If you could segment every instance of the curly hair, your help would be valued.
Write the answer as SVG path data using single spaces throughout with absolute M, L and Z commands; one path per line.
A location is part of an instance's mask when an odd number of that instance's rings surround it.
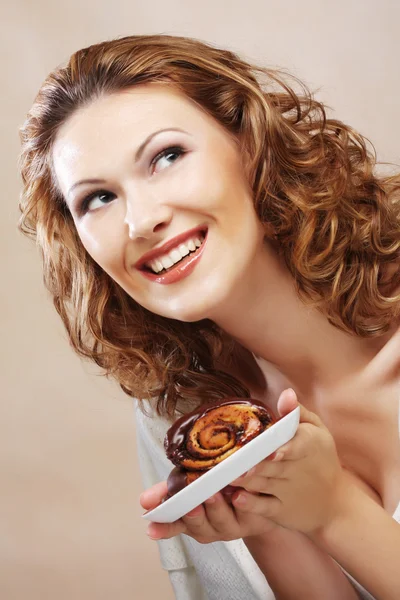
M 301 298 L 321 310 L 335 327 L 361 337 L 383 335 L 399 316 L 400 176 L 375 176 L 376 156 L 364 137 L 340 121 L 327 118 L 325 108 L 298 79 L 283 72 L 250 64 L 232 52 L 192 38 L 166 35 L 135 35 L 99 43 L 73 53 L 66 66 L 55 69 L 43 83 L 20 131 L 22 147 L 20 165 L 23 187 L 20 199 L 20 230 L 35 239 L 43 257 L 44 280 L 76 352 L 100 365 L 105 375 L 115 378 L 126 393 L 138 399 L 154 398 L 158 415 L 174 416 L 178 403 L 235 396 L 250 397 L 247 387 L 240 381 L 216 366 L 222 352 L 235 353 L 235 345 L 216 324 L 207 319 L 188 324 L 156 315 L 136 303 L 86 252 L 77 234 L 73 220 L 55 180 L 51 159 L 53 145 L 60 126 L 77 110 L 99 97 L 137 85 L 153 82 L 169 84 L 195 102 L 236 138 L 246 158 L 244 168 L 251 186 L 256 213 L 292 275 Z

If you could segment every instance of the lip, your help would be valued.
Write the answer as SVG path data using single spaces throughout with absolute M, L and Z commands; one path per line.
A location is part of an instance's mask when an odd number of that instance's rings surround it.
M 197 248 L 196 252 L 190 255 L 185 257 L 182 261 L 178 263 L 168 271 L 157 274 L 143 269 L 139 271 L 144 277 L 152 282 L 165 285 L 176 283 L 190 275 L 197 265 L 201 258 L 208 240 L 208 236 L 206 231 L 204 240 L 199 248 Z
M 154 249 L 144 254 L 134 265 L 135 269 L 143 270 L 145 264 L 167 253 L 174 248 L 187 240 L 192 237 L 197 233 L 201 232 L 206 234 L 208 228 L 204 225 L 198 226 L 177 236 L 166 242 L 161 246 Z

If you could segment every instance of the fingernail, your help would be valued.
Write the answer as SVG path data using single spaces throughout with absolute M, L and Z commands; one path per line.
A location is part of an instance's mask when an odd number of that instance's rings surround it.
M 205 501 L 206 503 L 207 504 L 211 504 L 215 503 L 215 496 L 212 496 Z
M 284 454 L 283 452 L 277 452 L 273 458 L 272 459 L 273 462 L 281 460 L 283 458 Z
M 235 502 L 235 503 L 243 505 L 246 503 L 246 498 L 244 494 L 239 494 L 236 499 Z

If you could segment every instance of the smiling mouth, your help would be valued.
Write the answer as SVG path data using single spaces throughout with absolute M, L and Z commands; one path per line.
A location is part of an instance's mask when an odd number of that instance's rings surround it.
M 173 270 L 178 267 L 180 268 L 192 260 L 193 256 L 197 254 L 204 243 L 207 231 L 203 231 L 192 237 L 186 242 L 181 244 L 169 253 L 142 266 L 141 270 L 151 274 L 161 276 Z

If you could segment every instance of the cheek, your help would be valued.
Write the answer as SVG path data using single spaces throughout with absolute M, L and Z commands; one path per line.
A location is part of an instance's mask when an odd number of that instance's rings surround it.
M 205 151 L 200 155 L 194 155 L 192 160 L 186 162 L 185 169 L 181 169 L 169 192 L 168 200 L 176 206 L 188 205 L 195 209 L 209 210 L 213 212 L 218 208 L 225 209 L 227 203 L 232 199 L 232 195 L 240 193 L 244 190 L 242 168 L 237 159 L 223 149 L 219 151 L 213 147 L 212 151 Z
M 78 228 L 78 233 L 83 245 L 88 253 L 96 263 L 106 271 L 110 273 L 122 266 L 121 260 L 123 256 L 123 244 L 121 236 L 115 235 L 115 230 L 106 223 L 106 220 L 103 224 L 93 223 L 85 223 Z
M 208 203 L 210 199 L 210 185 L 213 179 L 207 166 L 204 162 L 197 161 L 193 161 L 187 168 L 179 170 L 176 177 L 171 177 L 166 188 L 164 182 L 160 182 L 160 195 L 164 194 L 165 201 L 172 206 L 185 208 L 186 207 L 195 209 L 199 207 L 205 207 Z
M 224 162 L 216 160 L 212 171 L 209 178 L 208 183 L 211 187 L 213 197 L 218 198 L 222 208 L 226 208 L 227 204 L 242 209 L 246 204 L 251 192 L 248 185 L 240 162 L 234 157 L 228 156 Z

